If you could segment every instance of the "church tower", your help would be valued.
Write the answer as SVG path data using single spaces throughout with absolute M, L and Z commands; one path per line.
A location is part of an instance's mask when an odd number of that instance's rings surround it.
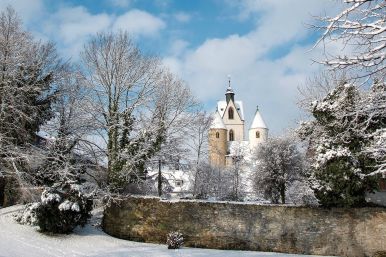
M 227 130 L 218 112 L 214 112 L 212 123 L 209 130 L 209 159 L 211 166 L 224 167 L 226 162 L 227 146 Z
M 268 136 L 268 129 L 259 111 L 258 107 L 257 107 L 253 121 L 249 130 L 249 141 L 250 149 L 255 149 L 259 143 L 265 142 L 267 140 Z
M 217 110 L 221 117 L 227 130 L 227 141 L 231 142 L 233 141 L 237 141 L 239 142 L 244 141 L 244 122 L 243 103 L 240 101 L 235 101 L 235 94 L 231 86 L 231 82 L 229 77 L 228 83 L 228 87 L 225 94 L 226 98 L 226 101 L 218 101 L 217 106 Z
M 245 126 L 243 103 L 242 101 L 235 101 L 235 94 L 231 86 L 230 77 L 228 81 L 228 86 L 225 93 L 225 101 L 217 101 L 217 109 L 213 117 L 212 125 L 209 130 L 209 161 L 211 165 L 221 167 L 233 165 L 233 161 L 236 157 L 245 156 L 245 152 L 241 154 L 239 151 L 250 152 L 252 151 L 245 151 L 246 149 L 253 150 L 261 143 L 265 142 L 268 137 L 268 129 L 258 109 L 257 109 L 251 126 L 248 132 L 248 142 L 244 134 L 244 124 Z

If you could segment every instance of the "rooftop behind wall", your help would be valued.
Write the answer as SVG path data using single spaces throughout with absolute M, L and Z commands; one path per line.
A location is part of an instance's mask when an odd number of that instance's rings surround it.
M 162 201 L 157 198 L 139 198 L 129 197 L 112 203 L 105 211 L 103 226 L 104 230 L 109 234 L 120 238 L 146 242 L 165 243 L 167 234 L 172 231 L 180 231 L 185 237 L 185 246 L 196 247 L 226 249 L 239 249 L 308 254 L 350 256 L 373 256 L 377 253 L 386 252 L 386 208 L 371 208 L 349 209 L 340 208 L 330 209 L 303 207 L 217 202 L 183 201 L 174 202 Z

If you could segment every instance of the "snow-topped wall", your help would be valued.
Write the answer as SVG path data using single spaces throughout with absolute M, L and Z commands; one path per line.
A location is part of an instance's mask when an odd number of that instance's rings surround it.
M 167 233 L 174 231 L 179 231 L 184 235 L 185 241 L 184 246 L 208 248 L 256 250 L 306 254 L 349 256 L 355 257 L 370 256 L 385 256 L 375 254 L 386 254 L 386 208 L 362 208 L 356 209 L 338 208 L 328 209 L 279 205 L 264 205 L 222 202 L 184 201 L 171 202 L 159 200 L 158 198 L 138 198 L 130 197 L 113 203 L 105 211 L 103 223 L 104 230 L 110 235 L 125 239 L 144 242 L 165 243 Z

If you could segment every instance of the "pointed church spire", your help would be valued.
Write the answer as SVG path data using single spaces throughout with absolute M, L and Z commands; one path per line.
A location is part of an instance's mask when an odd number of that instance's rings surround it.
M 255 116 L 251 125 L 250 129 L 261 128 L 262 128 L 266 129 L 267 127 L 259 111 L 258 105 L 256 111 Z
M 228 75 L 228 88 L 227 88 L 225 96 L 226 96 L 226 99 L 227 105 L 231 99 L 234 103 L 234 95 L 235 95 L 231 87 L 231 77 L 232 76 Z

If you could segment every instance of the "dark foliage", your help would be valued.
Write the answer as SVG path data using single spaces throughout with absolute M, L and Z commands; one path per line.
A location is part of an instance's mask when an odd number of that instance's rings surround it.
M 42 232 L 63 233 L 71 233 L 77 225 L 84 226 L 87 222 L 91 215 L 90 213 L 92 209 L 92 200 L 81 192 L 79 185 L 69 184 L 63 184 L 65 185 L 49 188 L 42 193 L 42 202 L 36 211 L 37 219 L 37 223 Z
M 167 241 L 168 249 L 178 249 L 183 245 L 184 241 L 183 235 L 181 233 L 177 232 L 170 232 L 167 236 Z

